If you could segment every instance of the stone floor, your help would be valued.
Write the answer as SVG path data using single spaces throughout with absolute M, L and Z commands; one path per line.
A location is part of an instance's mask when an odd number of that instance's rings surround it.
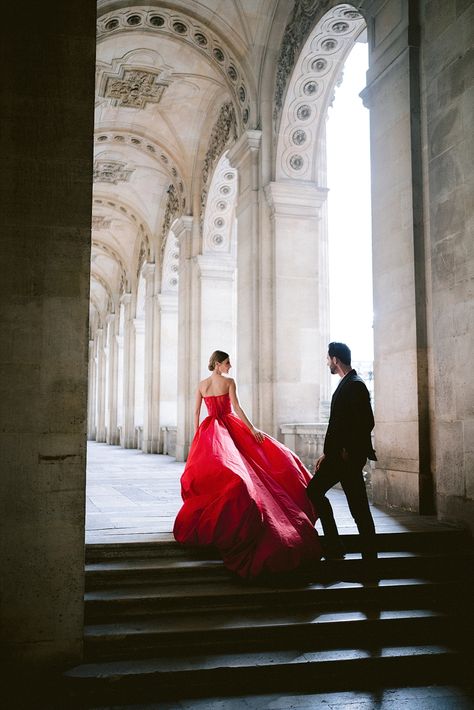
M 338 692 L 320 694 L 256 695 L 231 698 L 203 699 L 194 699 L 177 703 L 163 702 L 156 704 L 121 706 L 117 710 L 472 710 L 474 706 L 473 696 L 471 690 L 450 686 L 433 686 L 429 687 L 394 688 L 371 692 L 362 691 Z M 97 710 L 116 710 L 113 707 L 94 709 Z
M 156 541 L 170 538 L 174 520 L 181 503 L 180 492 L 180 476 L 185 465 L 168 456 L 144 454 L 140 451 L 90 442 L 88 446 L 86 532 L 86 543 L 140 541 Z M 392 532 L 408 530 L 426 530 L 441 526 L 434 518 L 401 511 L 389 510 L 376 506 L 371 506 L 377 532 Z M 329 494 L 341 533 L 357 533 L 342 490 L 333 489 Z M 316 528 L 321 531 L 319 521 Z

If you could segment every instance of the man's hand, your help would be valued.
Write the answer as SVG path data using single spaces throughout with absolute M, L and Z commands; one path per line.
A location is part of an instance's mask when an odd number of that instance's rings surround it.
M 325 454 L 324 453 L 316 460 L 315 465 L 315 471 L 316 473 L 319 469 L 321 464 L 325 458 Z

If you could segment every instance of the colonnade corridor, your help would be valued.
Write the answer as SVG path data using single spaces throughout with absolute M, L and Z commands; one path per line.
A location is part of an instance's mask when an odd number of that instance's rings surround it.
M 145 454 L 139 450 L 111 446 L 104 443 L 88 442 L 86 528 L 86 544 L 167 541 L 172 539 L 173 522 L 181 504 L 180 489 L 180 477 L 185 464 L 169 456 L 154 454 Z M 433 530 L 441 526 L 433 516 L 422 516 L 402 510 L 391 510 L 372 505 L 372 512 L 378 533 Z M 343 492 L 334 488 L 328 494 L 335 510 L 335 514 L 341 534 L 356 534 L 357 530 L 349 512 Z M 322 533 L 319 521 L 316 529 Z

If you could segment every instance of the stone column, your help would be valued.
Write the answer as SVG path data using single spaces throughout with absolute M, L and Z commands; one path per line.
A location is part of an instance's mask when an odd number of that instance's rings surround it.
M 371 139 L 374 298 L 375 306 L 374 335 L 375 355 L 374 368 L 376 427 L 375 444 L 379 460 L 372 478 L 373 501 L 428 513 L 433 512 L 430 464 L 426 322 L 426 301 L 422 177 L 421 172 L 422 160 L 420 130 L 419 31 L 408 1 L 390 0 L 384 4 L 368 3 L 370 57 L 366 88 L 363 93 L 364 102 L 370 109 Z
M 230 150 L 228 155 L 230 164 L 238 170 L 238 195 L 236 208 L 237 226 L 237 353 L 239 372 L 239 389 L 242 405 L 256 425 L 264 426 L 264 422 L 261 418 L 259 383 L 264 380 L 265 374 L 260 371 L 260 304 L 261 300 L 259 291 L 260 245 L 259 180 L 259 157 L 261 138 L 261 131 L 251 130 L 244 133 Z
M 87 438 L 90 440 L 95 440 L 96 436 L 96 369 L 95 346 L 95 340 L 89 340 L 88 380 L 88 408 L 87 431 Z
M 201 323 L 200 308 L 199 281 L 196 258 L 199 247 L 199 226 L 192 217 L 186 216 L 179 219 L 173 229 L 180 245 L 179 268 L 178 315 L 178 422 L 176 452 L 176 458 L 180 461 L 186 460 L 190 445 L 194 434 L 193 411 L 195 391 L 200 378 L 200 327 Z
M 0 132 L 2 222 L 0 272 L 0 319 L 2 336 L 0 394 L 0 518 L 3 529 L 0 539 L 0 604 L 2 699 L 23 707 L 49 704 L 41 695 L 41 684 L 52 683 L 47 672 L 80 662 L 83 642 L 84 576 L 84 512 L 86 465 L 88 331 L 93 167 L 92 162 L 96 26 L 96 1 L 86 0 L 80 4 L 51 0 L 46 11 L 35 12 L 35 32 L 31 32 L 31 11 L 24 5 L 8 2 L 2 9 L 2 124 Z M 23 691 L 32 693 L 23 705 Z
M 320 376 L 320 362 L 325 356 L 321 349 L 321 335 L 322 310 L 327 304 L 321 303 L 320 294 L 321 281 L 326 289 L 328 278 L 327 267 L 322 273 L 320 267 L 320 214 L 327 195 L 327 188 L 319 188 L 315 183 L 291 182 L 271 182 L 265 191 L 271 208 L 274 249 L 274 364 L 273 371 L 276 385 L 274 395 L 274 414 L 277 431 L 282 425 L 297 421 L 314 424 L 318 419 L 322 384 Z M 323 339 L 327 341 L 328 333 L 324 333 Z
M 160 379 L 159 416 L 160 426 L 177 426 L 178 374 L 178 293 L 163 293 L 158 296 L 160 312 L 160 342 L 159 359 Z M 160 451 L 162 442 L 160 438 Z
M 135 356 L 135 367 L 134 412 L 135 446 L 142 449 L 142 437 L 144 417 L 145 383 L 145 320 L 141 318 L 134 318 L 133 322 L 134 334 Z M 137 431 L 137 427 L 141 427 L 141 435 Z
M 210 253 L 197 257 L 200 281 L 201 313 L 201 344 L 200 367 L 202 377 L 206 377 L 209 356 L 214 350 L 219 349 L 230 353 L 233 359 L 236 345 L 236 327 L 234 313 L 235 309 L 234 284 L 236 270 L 235 261 L 232 257 Z
M 97 343 L 97 395 L 96 399 L 97 407 L 97 418 L 96 441 L 102 443 L 106 441 L 106 360 L 105 345 L 104 328 L 99 328 L 96 335 Z
M 123 360 L 123 397 L 122 434 L 122 446 L 125 448 L 136 448 L 135 417 L 135 330 L 133 314 L 134 307 L 132 293 L 124 293 L 120 302 L 124 305 Z
M 118 335 L 118 318 L 115 313 L 107 315 L 107 334 L 108 356 L 108 372 L 107 370 L 108 382 L 107 395 L 108 399 L 106 429 L 106 443 L 116 446 L 119 442 L 119 438 L 117 425 L 118 421 L 118 345 L 117 337 Z
M 159 411 L 160 385 L 159 353 L 160 341 L 160 313 L 155 294 L 155 263 L 147 263 L 143 268 L 142 272 L 146 283 L 145 306 L 145 350 L 144 373 L 144 397 L 142 450 L 146 453 L 158 453 L 159 449 L 160 430 Z

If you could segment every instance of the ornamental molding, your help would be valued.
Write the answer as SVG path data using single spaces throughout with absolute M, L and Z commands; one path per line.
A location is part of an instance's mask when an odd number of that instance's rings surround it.
M 128 271 L 125 265 L 125 262 L 121 255 L 113 248 L 109 245 L 101 241 L 93 239 L 92 242 L 92 248 L 106 254 L 110 258 L 118 265 L 121 277 L 121 284 L 129 284 L 130 280 Z
M 249 92 L 240 63 L 216 34 L 210 31 L 208 27 L 198 22 L 193 18 L 170 9 L 162 8 L 152 9 L 148 6 L 138 6 L 131 9 L 119 10 L 108 13 L 100 17 L 97 24 L 97 38 L 99 42 L 124 32 L 144 32 L 156 35 L 166 35 L 186 44 L 205 56 L 223 77 L 234 99 L 235 106 L 239 108 L 239 115 L 241 127 L 248 126 L 251 118 L 251 106 Z
M 113 146 L 115 148 L 119 146 L 129 146 L 145 154 L 150 156 L 159 163 L 162 168 L 164 168 L 175 187 L 176 192 L 180 197 L 181 207 L 184 211 L 186 202 L 186 190 L 185 183 L 182 177 L 182 172 L 179 168 L 177 162 L 169 152 L 153 141 L 138 134 L 117 130 L 101 130 L 96 132 L 94 139 L 95 143 L 99 146 L 108 148 Z
M 120 182 L 128 182 L 135 169 L 127 168 L 127 163 L 113 160 L 96 159 L 94 163 L 93 174 L 93 179 L 94 183 L 101 182 L 112 184 L 117 184 Z
M 167 191 L 167 199 L 164 214 L 161 233 L 161 254 L 164 251 L 167 235 L 173 221 L 180 214 L 180 202 L 174 186 L 171 184 Z
M 114 301 L 111 288 L 108 283 L 101 274 L 97 273 L 95 270 L 91 270 L 91 280 L 96 282 L 103 288 L 106 293 L 108 300 L 107 307 L 107 311 L 114 313 Z
M 143 266 L 146 262 L 149 254 L 148 246 L 145 239 L 142 239 L 140 246 L 137 262 L 137 270 L 136 268 L 137 279 L 138 279 Z
M 285 90 L 299 51 L 315 24 L 317 17 L 323 15 L 331 3 L 331 0 L 296 0 L 292 15 L 285 29 L 277 62 L 276 84 L 274 100 L 274 119 L 276 120 L 283 105 Z
M 222 155 L 213 176 L 206 202 L 203 229 L 203 254 L 212 253 L 229 254 L 233 251 L 232 238 L 234 233 L 235 205 L 237 194 L 237 171 L 230 164 L 226 155 Z
M 335 88 L 341 80 L 343 66 L 359 35 L 366 29 L 364 17 L 351 5 L 343 4 L 335 7 L 324 15 L 316 25 L 302 48 L 293 71 L 282 109 L 278 137 L 276 165 L 276 180 L 293 179 L 316 182 L 318 178 L 317 171 L 316 154 L 321 132 L 321 126 L 325 123 L 328 108 L 333 101 Z
M 235 111 L 233 106 L 230 102 L 226 102 L 221 106 L 217 120 L 212 129 L 209 144 L 203 163 L 201 175 L 201 202 L 200 217 L 201 225 L 206 205 L 210 178 L 213 172 L 214 167 L 226 149 L 230 147 L 237 139 L 237 127 Z
M 145 234 L 149 244 L 150 240 L 150 234 L 147 228 L 145 219 L 137 212 L 121 200 L 111 199 L 102 193 L 99 193 L 100 196 L 93 197 L 93 205 L 97 206 L 101 209 L 112 210 L 122 219 L 125 217 L 129 219 L 139 230 Z
M 173 230 L 169 230 L 165 244 L 164 243 L 163 258 L 161 288 L 161 292 L 169 294 L 173 293 L 177 293 L 179 282 L 179 242 Z

